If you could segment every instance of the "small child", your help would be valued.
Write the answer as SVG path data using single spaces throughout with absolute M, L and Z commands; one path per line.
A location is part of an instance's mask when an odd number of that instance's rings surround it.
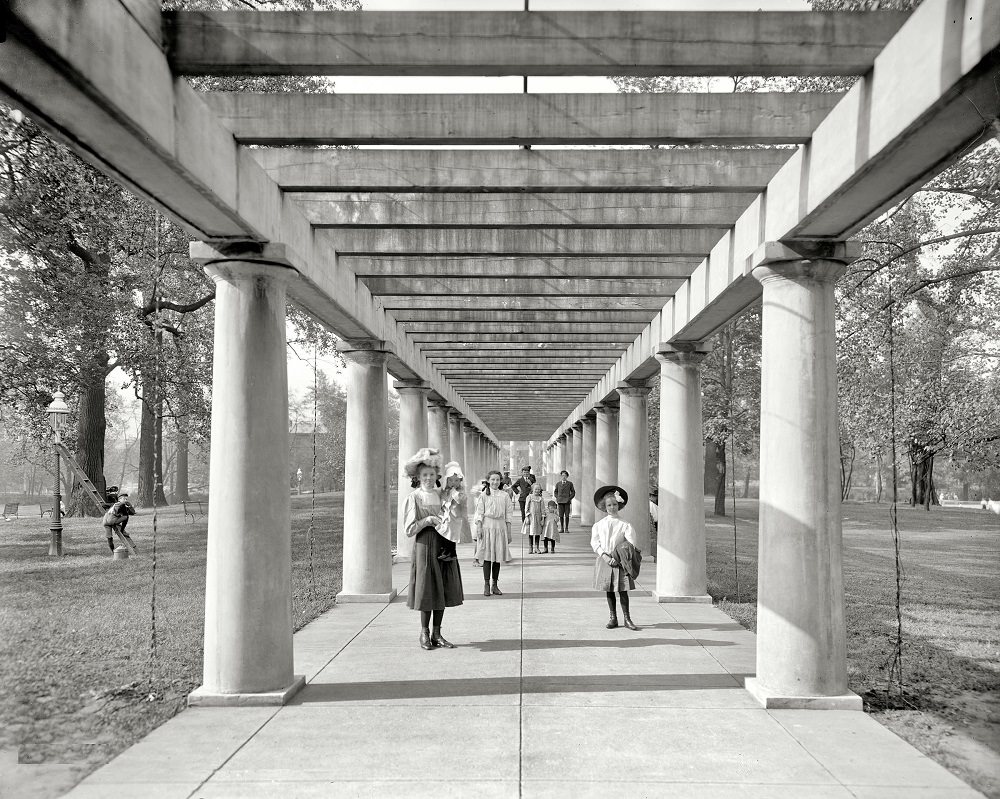
M 558 504 L 552 499 L 547 502 L 543 536 L 545 547 L 545 553 L 549 553 L 549 547 L 551 542 L 551 552 L 555 553 L 555 547 L 556 541 L 560 540 L 560 522 L 558 508 Z
M 466 495 L 464 489 L 464 475 L 458 463 L 453 461 L 445 465 L 445 484 L 441 492 L 442 502 L 442 518 L 436 529 L 442 540 L 439 551 L 438 559 L 445 562 L 458 561 L 456 544 L 461 540 L 461 532 L 466 516 Z
M 530 550 L 529 554 L 541 554 L 540 545 L 540 539 L 543 533 L 545 510 L 541 483 L 532 484 L 531 492 L 525 502 L 525 516 L 523 531 L 529 536 Z
M 105 514 L 102 520 L 109 547 L 113 554 L 115 548 L 114 537 L 115 529 L 126 540 L 133 550 L 137 551 L 133 541 L 125 531 L 130 516 L 135 514 L 135 510 L 129 501 L 127 492 L 121 492 Z

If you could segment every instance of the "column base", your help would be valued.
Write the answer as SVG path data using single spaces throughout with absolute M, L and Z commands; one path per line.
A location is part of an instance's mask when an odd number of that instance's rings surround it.
M 779 695 L 762 686 L 755 677 L 745 679 L 745 689 L 766 709 L 842 710 L 863 711 L 863 702 L 860 696 L 852 692 L 848 692 L 842 695 L 824 696 L 799 696 Z
M 654 590 L 650 593 L 656 603 L 700 604 L 712 604 L 712 597 L 706 594 L 702 595 L 670 595 L 660 594 Z
M 378 593 L 366 594 L 342 592 L 337 594 L 336 598 L 337 604 L 365 603 L 378 603 L 389 604 L 397 595 L 396 589 L 392 589 L 389 593 Z
M 267 692 L 255 693 L 219 693 L 206 690 L 203 685 L 196 689 L 188 696 L 187 703 L 189 707 L 242 707 L 265 706 L 280 706 L 286 704 L 305 684 L 305 675 L 295 675 L 291 684 L 285 688 Z

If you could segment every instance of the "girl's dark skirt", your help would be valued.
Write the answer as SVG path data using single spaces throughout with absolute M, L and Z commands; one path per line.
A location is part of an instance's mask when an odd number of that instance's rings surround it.
M 444 562 L 438 559 L 441 547 L 445 540 L 433 528 L 425 527 L 416 535 L 413 548 L 407 606 L 412 609 L 422 611 L 438 610 L 463 604 L 464 597 L 459 561 Z

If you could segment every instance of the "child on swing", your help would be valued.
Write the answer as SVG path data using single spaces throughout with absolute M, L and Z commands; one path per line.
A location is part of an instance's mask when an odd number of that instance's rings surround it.
M 468 524 L 464 483 L 464 475 L 458 463 L 453 461 L 445 465 L 445 484 L 441 490 L 442 510 L 440 523 L 435 529 L 444 540 L 440 547 L 438 559 L 444 562 L 458 561 L 456 544 L 460 542 L 463 526 Z

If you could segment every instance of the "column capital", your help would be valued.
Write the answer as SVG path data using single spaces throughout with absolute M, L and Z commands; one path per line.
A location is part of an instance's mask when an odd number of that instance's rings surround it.
M 338 352 L 345 353 L 360 351 L 381 351 L 388 352 L 389 350 L 384 340 L 373 338 L 360 338 L 356 339 L 343 339 L 338 341 L 336 347 Z
M 470 432 L 474 431 L 478 432 L 478 428 L 474 424 L 467 420 L 464 420 L 462 423 L 463 431 Z
M 391 353 L 385 350 L 369 349 L 340 349 L 338 346 L 338 350 L 345 359 L 349 362 L 361 365 L 385 366 Z
M 575 421 L 570 427 L 573 431 L 577 433 L 582 431 L 583 425 L 583 419 Z
M 698 364 L 712 351 L 712 345 L 706 342 L 694 341 L 679 341 L 675 342 L 662 343 L 657 347 L 656 358 L 662 363 Z
M 399 394 L 405 391 L 420 392 L 428 392 L 431 388 L 428 382 L 420 380 L 393 380 L 393 387 Z
M 432 392 L 427 399 L 428 405 L 443 410 L 447 413 L 450 412 L 450 405 L 447 400 Z
M 598 416 L 612 416 L 617 415 L 620 411 L 619 405 L 614 405 L 607 403 L 596 403 L 594 407 Z
M 555 444 L 557 446 L 565 444 L 566 436 L 565 432 L 557 437 Z
M 597 417 L 597 413 L 596 409 L 592 409 L 582 416 L 581 425 L 585 425 L 588 423 L 594 423 Z
M 449 406 L 447 412 L 449 416 L 454 416 L 460 419 L 462 418 L 462 413 L 458 409 Z
M 861 254 L 860 242 L 846 241 L 842 242 L 822 240 L 792 240 L 787 242 L 772 241 L 762 243 L 748 260 L 748 272 L 762 284 L 778 278 L 793 280 L 812 280 L 818 282 L 835 282 L 846 271 L 846 265 L 858 259 Z
M 651 388 L 645 380 L 640 381 L 622 381 L 615 387 L 620 395 L 634 397 L 644 397 L 650 392 Z
M 298 273 L 290 263 L 284 244 L 240 241 L 223 244 L 216 247 L 200 241 L 190 243 L 189 254 L 190 259 L 202 265 L 209 276 L 215 283 L 222 280 L 266 278 L 288 281 L 298 278 Z

